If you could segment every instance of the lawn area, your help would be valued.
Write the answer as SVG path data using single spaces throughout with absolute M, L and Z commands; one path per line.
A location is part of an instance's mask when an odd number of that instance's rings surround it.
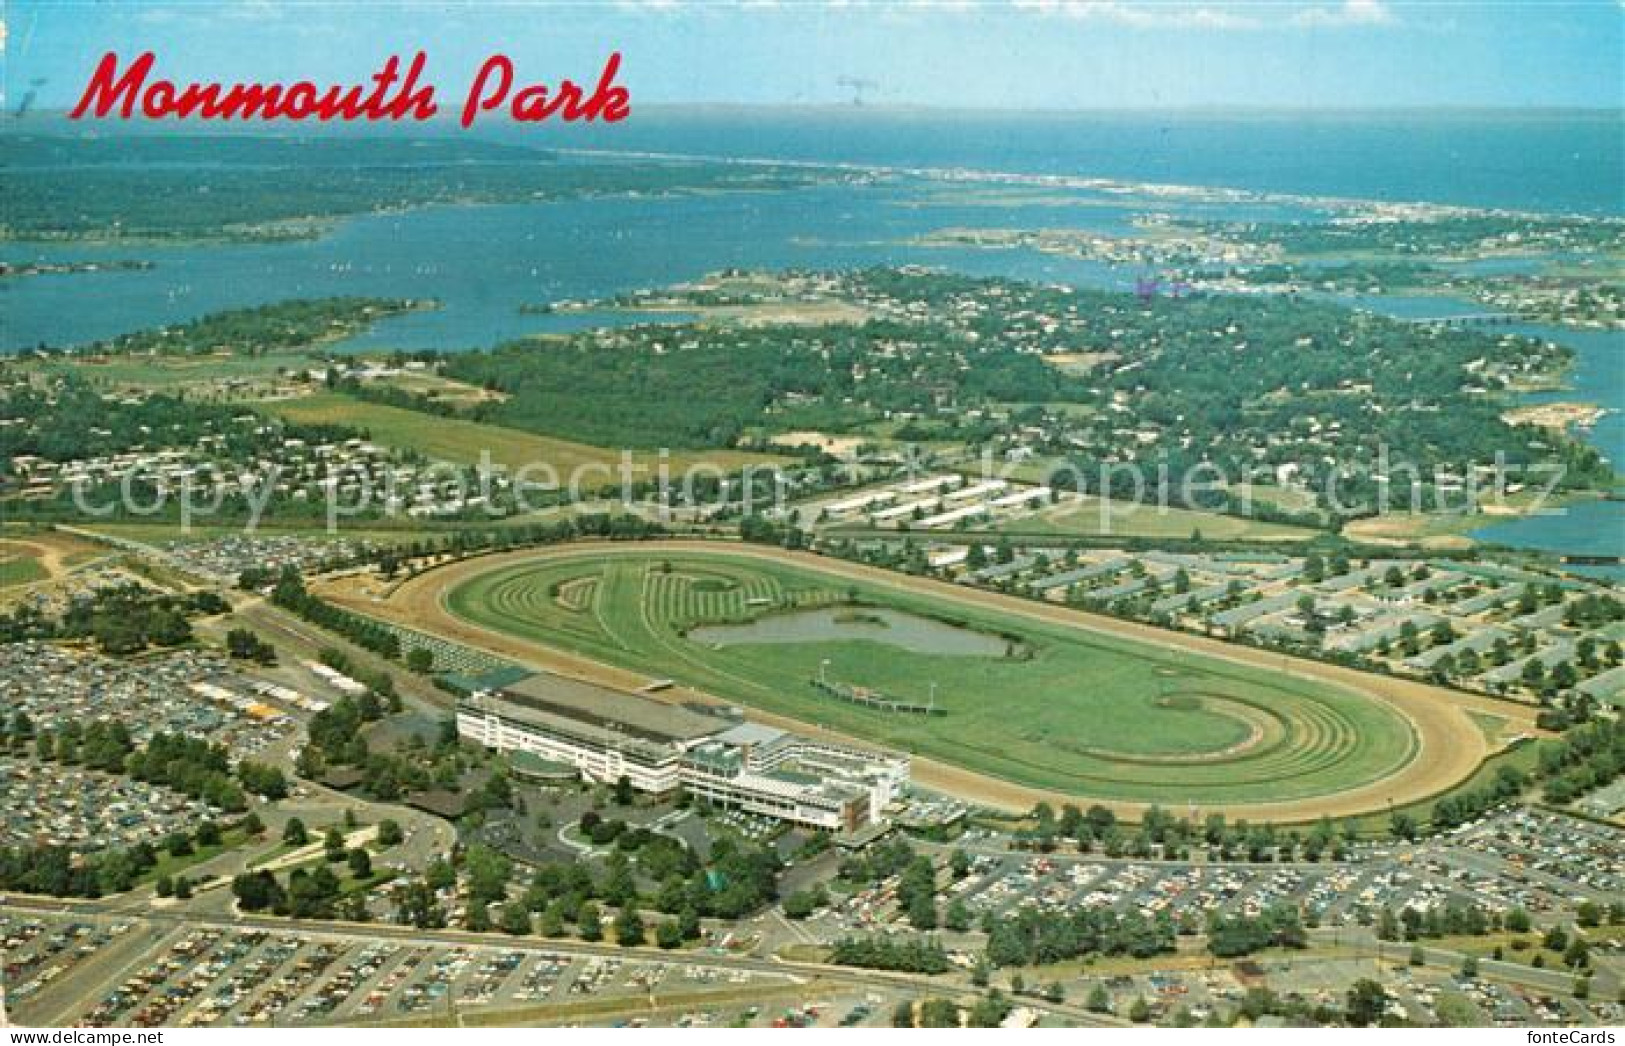
M 450 612 L 486 627 L 681 682 L 731 700 L 935 758 L 1016 783 L 1108 798 L 1169 803 L 1283 800 L 1336 792 L 1388 774 L 1411 759 L 1415 742 L 1404 720 L 1384 705 L 1324 684 L 1299 679 L 1283 682 L 1266 672 L 1185 652 L 1022 618 L 960 601 L 851 583 L 802 566 L 751 562 L 697 551 L 671 556 L 629 550 L 611 557 L 561 556 L 492 571 L 453 588 L 444 596 Z M 842 700 L 814 685 L 822 670 L 828 680 L 902 701 L 933 705 L 945 715 L 912 715 Z
M 191 853 L 177 857 L 160 847 L 158 862 L 138 880 L 143 883 L 155 881 L 166 876 L 173 876 L 184 872 L 188 869 L 245 844 L 249 837 L 240 826 L 223 829 L 220 843 L 206 846 L 195 846 Z
M 1305 541 L 1321 532 L 1308 528 L 1220 514 L 1083 496 L 1068 498 L 1032 516 L 1013 519 L 995 526 L 992 532 L 1014 536 L 1051 537 L 1099 537 L 1188 539 L 1198 532 L 1204 540 L 1239 541 Z
M 36 557 L 22 553 L 15 553 L 0 543 L 0 587 L 28 584 L 45 579 L 49 576 Z
M 617 482 L 622 452 L 468 420 L 441 417 L 407 409 L 362 401 L 340 393 L 321 392 L 303 398 L 262 402 L 259 409 L 297 423 L 346 425 L 365 431 L 374 442 L 395 448 L 415 451 L 430 458 L 464 465 L 480 463 L 482 452 L 489 452 L 491 462 L 513 470 L 531 464 L 549 464 L 565 482 L 573 470 L 585 467 L 608 467 L 611 473 L 588 470 L 582 484 L 593 487 Z M 731 450 L 674 452 L 668 459 L 674 482 L 678 482 L 682 471 L 701 462 L 731 471 L 748 464 L 784 460 Z M 632 453 L 636 478 L 653 478 L 659 459 L 654 452 L 640 450 Z

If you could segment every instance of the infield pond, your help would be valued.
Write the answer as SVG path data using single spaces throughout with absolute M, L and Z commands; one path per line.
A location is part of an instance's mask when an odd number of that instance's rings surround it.
M 747 623 L 702 626 L 687 632 L 689 640 L 713 647 L 794 643 L 812 643 L 866 640 L 916 653 L 947 656 L 1000 657 L 1013 653 L 1013 642 L 1003 637 L 888 608 L 835 607 L 764 615 Z

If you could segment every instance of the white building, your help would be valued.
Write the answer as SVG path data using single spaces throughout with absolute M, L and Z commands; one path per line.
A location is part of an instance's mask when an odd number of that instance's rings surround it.
M 755 723 L 734 724 L 644 695 L 605 688 L 560 676 L 534 675 L 496 692 L 479 692 L 458 705 L 457 722 L 460 736 L 500 752 L 529 752 L 547 760 L 572 766 L 589 780 L 610 784 L 624 776 L 638 790 L 662 795 L 682 788 L 707 801 L 815 828 L 849 834 L 883 821 L 885 809 L 905 791 L 909 777 L 909 758 L 807 738 Z

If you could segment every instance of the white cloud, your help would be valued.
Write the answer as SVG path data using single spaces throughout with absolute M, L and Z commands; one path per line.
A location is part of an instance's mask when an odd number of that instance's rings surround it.
M 1253 30 L 1283 25 L 1306 27 L 1332 27 L 1392 24 L 1396 19 L 1384 0 L 1347 0 L 1332 6 L 1299 7 L 1288 3 L 1258 2 L 1237 3 L 1229 2 L 1204 3 L 1162 0 L 1015 0 L 1016 7 L 1069 18 L 1142 29 Z
M 1293 24 L 1304 26 L 1329 27 L 1385 25 L 1394 23 L 1396 19 L 1392 11 L 1383 0 L 1345 0 L 1341 5 L 1334 7 L 1314 7 L 1298 12 L 1292 19 Z
M 1249 13 L 1223 6 L 1181 3 L 1154 3 L 1125 0 L 1016 0 L 1015 6 L 1079 20 L 1090 20 L 1136 28 L 1198 28 L 1231 29 L 1255 28 L 1262 24 Z

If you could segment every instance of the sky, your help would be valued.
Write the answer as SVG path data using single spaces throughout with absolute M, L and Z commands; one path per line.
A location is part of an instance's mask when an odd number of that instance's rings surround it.
M 430 78 L 442 98 L 459 101 L 479 64 L 498 51 L 514 59 L 519 82 L 594 81 L 609 51 L 623 53 L 622 77 L 637 105 L 849 105 L 861 80 L 865 105 L 995 109 L 1366 108 L 1437 106 L 1618 108 L 1625 104 L 1625 0 L 1451 3 L 1392 0 L 1163 0 L 1042 0 L 863 3 L 858 0 L 575 2 L 293 2 L 278 0 L 12 0 L 3 6 L 6 109 L 14 109 L 31 90 L 35 109 L 67 108 L 78 99 L 96 61 L 107 51 L 157 53 L 156 75 L 179 82 L 313 81 L 319 84 L 363 82 L 391 54 L 428 53 Z

